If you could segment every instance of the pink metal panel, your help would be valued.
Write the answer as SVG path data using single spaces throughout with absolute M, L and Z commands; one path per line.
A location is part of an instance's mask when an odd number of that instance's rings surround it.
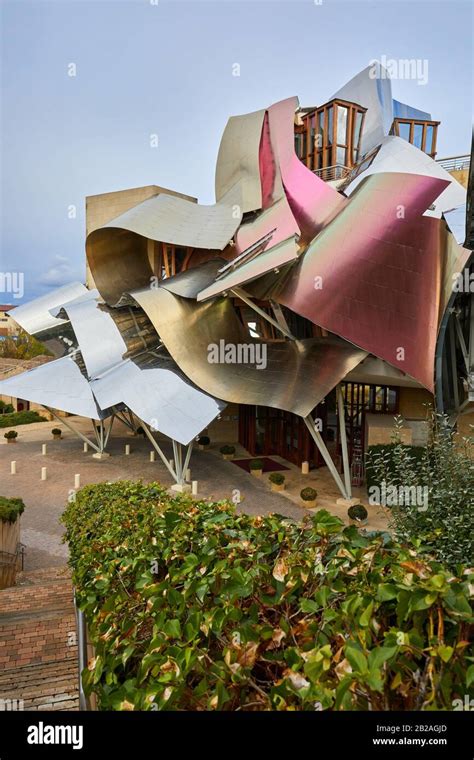
M 311 321 L 380 357 L 417 380 L 427 388 L 433 391 L 434 355 L 438 325 L 444 251 L 442 231 L 438 220 L 421 215 L 446 187 L 446 181 L 430 177 L 402 174 L 378 174 L 365 180 L 347 202 L 344 209 L 312 243 L 289 279 L 275 299 Z

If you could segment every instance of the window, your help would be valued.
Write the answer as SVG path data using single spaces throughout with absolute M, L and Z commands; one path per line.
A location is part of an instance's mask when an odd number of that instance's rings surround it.
M 335 100 L 305 114 L 302 118 L 302 125 L 295 126 L 295 134 L 299 136 L 297 154 L 307 167 L 317 172 L 326 179 L 336 179 L 342 176 L 336 172 L 333 176 L 322 170 L 352 167 L 358 160 L 363 121 L 366 109 L 354 103 L 343 101 Z
M 415 120 L 413 119 L 400 119 L 396 118 L 393 123 L 391 133 L 404 139 L 434 158 L 436 154 L 436 147 L 437 129 L 440 122 Z

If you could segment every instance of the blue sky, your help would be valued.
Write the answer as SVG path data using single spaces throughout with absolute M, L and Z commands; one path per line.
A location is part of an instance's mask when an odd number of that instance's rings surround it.
M 470 150 L 472 87 L 472 5 L 470 1 L 353 0 L 349 2 L 301 0 L 221 0 L 214 2 L 171 0 L 71 0 L 2 0 L 1 223 L 0 271 L 24 271 L 26 301 L 70 280 L 84 278 L 85 195 L 156 183 L 198 197 L 201 203 L 214 202 L 214 169 L 220 137 L 228 116 L 258 109 L 289 95 L 299 95 L 301 105 L 319 105 L 375 57 L 427 59 L 430 74 L 426 86 L 407 80 L 393 81 L 393 97 L 427 111 L 441 123 L 438 142 L 438 157 L 462 154 Z M 158 148 L 150 147 L 151 134 L 158 134 Z M 77 218 L 68 218 L 71 204 L 77 207 Z M 231 74 L 234 63 L 240 64 L 240 77 Z M 68 65 L 76 65 L 76 77 L 68 76 Z M 1 292 L 0 301 L 13 300 Z

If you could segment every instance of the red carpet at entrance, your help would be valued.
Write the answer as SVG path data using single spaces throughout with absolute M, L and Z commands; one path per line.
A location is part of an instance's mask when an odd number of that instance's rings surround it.
M 257 458 L 263 462 L 263 466 L 262 469 L 264 473 L 267 472 L 279 471 L 288 470 L 289 468 L 282 464 L 271 459 L 267 457 L 255 457 L 253 458 L 244 459 L 236 460 L 231 460 L 233 464 L 238 466 L 248 472 L 250 472 L 250 462 Z

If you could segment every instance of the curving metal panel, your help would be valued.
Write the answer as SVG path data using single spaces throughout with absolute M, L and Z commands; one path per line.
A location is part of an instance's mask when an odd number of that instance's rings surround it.
M 63 357 L 0 382 L 0 394 L 23 399 L 59 410 L 97 420 L 106 416 L 100 410 L 95 400 L 88 381 L 83 375 L 72 357 Z
M 215 181 L 215 192 L 217 203 L 222 202 L 227 194 L 235 187 L 236 183 L 241 183 L 241 202 L 242 213 L 262 208 L 262 193 L 259 160 L 259 149 L 265 113 L 265 109 L 247 114 L 231 117 L 228 121 L 222 136 L 217 159 Z
M 225 403 L 204 393 L 185 381 L 178 372 L 159 367 L 145 369 L 139 368 L 132 360 L 126 360 L 99 378 L 91 380 L 91 388 L 101 406 L 108 406 L 123 403 L 139 418 L 156 430 L 185 445 L 194 439 L 202 430 L 208 426 L 225 407 Z
M 78 282 L 74 282 L 51 291 L 46 294 L 27 303 L 19 306 L 10 312 L 10 316 L 27 332 L 31 335 L 35 335 L 59 327 L 67 322 L 67 320 L 59 320 L 52 315 L 51 311 L 70 301 L 80 298 L 87 298 L 92 297 L 91 292 L 82 284 Z
M 223 274 L 210 285 L 202 290 L 197 297 L 197 301 L 203 301 L 221 294 L 234 288 L 257 279 L 270 272 L 278 272 L 280 268 L 297 260 L 299 253 L 299 248 L 293 236 L 260 253 L 250 260 L 237 265 L 233 268 L 230 262 L 228 274 Z
M 182 297 L 195 299 L 199 292 L 203 290 L 212 284 L 218 274 L 220 268 L 227 263 L 225 259 L 221 258 L 215 258 L 178 274 L 160 281 L 160 286 L 173 293 Z
M 304 317 L 392 364 L 432 391 L 434 353 L 439 316 L 440 293 L 444 252 L 441 223 L 435 219 L 421 216 L 424 211 L 446 187 L 447 182 L 435 178 L 395 173 L 370 175 L 348 201 L 343 212 L 315 239 L 274 298 Z
M 222 298 L 199 304 L 188 299 L 182 299 L 163 289 L 153 292 L 146 289 L 131 294 L 148 315 L 166 347 L 178 366 L 192 382 L 211 395 L 229 402 L 252 404 L 274 407 L 306 416 L 338 382 L 366 356 L 366 352 L 345 342 L 315 339 L 266 344 L 251 337 L 239 320 L 231 302 Z M 226 353 L 228 346 L 238 356 L 256 358 L 254 362 L 227 362 Z M 265 357 L 265 367 L 262 360 L 259 369 L 258 356 Z M 218 352 L 219 362 L 209 361 Z M 245 350 L 245 345 L 255 348 Z

